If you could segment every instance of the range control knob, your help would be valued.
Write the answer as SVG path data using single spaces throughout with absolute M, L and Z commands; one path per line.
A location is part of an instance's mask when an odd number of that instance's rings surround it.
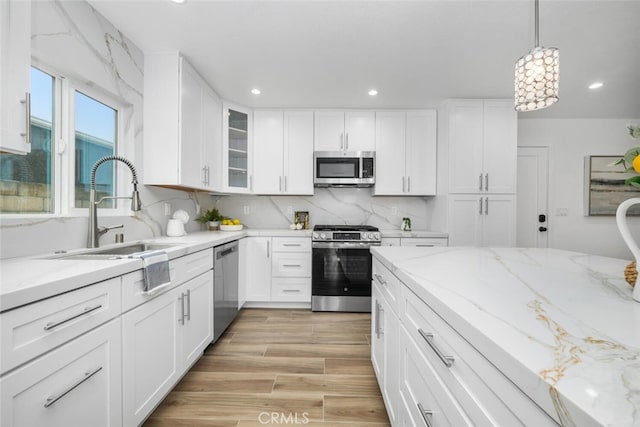
M 317 232 L 313 232 L 312 235 L 312 239 L 317 240 L 319 236 Z
M 368 240 L 368 236 L 367 233 L 361 233 L 361 240 Z
M 375 232 L 374 235 L 374 239 L 376 240 L 380 240 L 380 234 L 379 232 Z
M 320 239 L 325 240 L 327 239 L 327 237 L 325 233 L 321 233 L 320 235 Z

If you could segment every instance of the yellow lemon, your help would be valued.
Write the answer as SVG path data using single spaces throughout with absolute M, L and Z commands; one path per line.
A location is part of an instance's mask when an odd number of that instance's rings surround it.
M 640 155 L 639 155 L 635 157 L 632 164 L 633 165 L 633 169 L 638 173 L 640 173 Z
M 236 219 L 233 220 L 233 224 L 236 225 L 240 225 L 240 220 L 236 218 Z

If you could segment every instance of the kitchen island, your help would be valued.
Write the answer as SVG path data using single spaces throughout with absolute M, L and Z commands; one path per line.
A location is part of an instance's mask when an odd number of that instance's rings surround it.
M 640 426 L 640 304 L 631 300 L 632 288 L 624 281 L 623 270 L 628 261 L 551 249 L 431 248 L 394 248 L 380 247 L 372 249 L 373 256 L 401 282 L 396 290 L 415 296 L 461 337 L 532 402 L 558 424 L 569 426 Z M 398 298 L 398 316 L 401 320 L 408 309 L 407 299 Z M 501 400 L 507 403 L 509 391 L 492 388 Z M 438 415 L 421 409 L 422 417 Z M 456 360 L 453 365 L 462 364 L 465 360 Z M 441 368 L 446 373 L 456 368 Z

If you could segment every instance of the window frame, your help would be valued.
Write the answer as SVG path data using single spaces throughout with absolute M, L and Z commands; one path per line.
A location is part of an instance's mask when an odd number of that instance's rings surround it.
M 26 212 L 22 213 L 0 213 L 0 219 L 46 219 L 66 217 L 88 217 L 88 208 L 75 208 L 75 201 L 75 104 L 74 99 L 76 90 L 115 110 L 117 131 L 116 136 L 115 155 L 133 159 L 134 129 L 125 129 L 125 117 L 129 118 L 129 128 L 133 128 L 133 106 L 125 101 L 101 88 L 82 82 L 78 79 L 60 73 L 48 66 L 32 59 L 31 66 L 51 76 L 53 80 L 52 163 L 51 192 L 53 211 L 45 213 Z M 131 184 L 131 175 L 126 166 L 118 163 L 115 184 L 115 196 L 125 196 Z M 117 200 L 114 208 L 98 208 L 98 216 L 131 216 L 130 203 L 126 200 Z

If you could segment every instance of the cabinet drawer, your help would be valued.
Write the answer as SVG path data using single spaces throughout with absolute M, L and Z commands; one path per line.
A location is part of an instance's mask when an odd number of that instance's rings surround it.
M 470 418 L 483 425 L 503 425 L 516 426 L 520 425 L 555 426 L 555 422 L 453 329 L 413 292 L 403 286 L 403 315 L 403 323 L 425 359 L 429 361 L 443 383 L 460 403 Z M 447 357 L 453 358 L 448 368 L 445 363 Z
M 2 313 L 0 317 L 2 340 L 0 366 L 3 373 L 24 363 L 120 315 L 121 311 L 121 278 L 117 277 L 34 303 Z
M 384 296 L 392 310 L 397 314 L 399 310 L 399 296 L 401 292 L 401 284 L 397 277 L 377 259 L 373 257 L 372 274 L 372 280 L 377 283 L 381 292 Z
M 272 254 L 272 277 L 311 277 L 311 253 L 284 252 L 280 253 L 277 252 Z
M 294 238 L 286 237 L 272 237 L 273 247 L 273 252 L 311 252 L 311 238 L 293 237 Z
M 300 278 L 272 278 L 272 301 L 279 302 L 310 302 L 311 298 L 311 279 L 307 277 Z
M 165 291 L 160 291 L 156 294 L 148 295 L 144 293 L 144 281 L 142 269 L 122 276 L 122 285 L 123 313 L 153 298 L 158 295 L 183 283 L 209 270 L 213 267 L 213 250 L 209 249 L 185 256 L 173 259 L 169 261 L 170 267 L 170 276 L 172 284 L 165 289 Z
M 401 246 L 426 247 L 437 247 L 448 246 L 448 238 L 401 238 Z
M 478 425 L 482 426 L 487 425 L 484 419 L 476 418 L 472 421 L 439 378 L 430 362 L 416 345 L 405 329 L 401 326 L 400 331 L 400 395 L 405 407 L 404 413 L 407 418 L 405 425 L 420 427 L 429 425 L 447 427 L 461 427 Z M 424 420 L 425 416 L 429 423 Z
M 0 426 L 48 426 L 52 427 L 81 426 L 93 426 L 116 427 L 122 425 L 121 399 L 121 328 L 120 319 L 116 319 L 12 372 L 0 380 L 1 407 L 0 412 Z

